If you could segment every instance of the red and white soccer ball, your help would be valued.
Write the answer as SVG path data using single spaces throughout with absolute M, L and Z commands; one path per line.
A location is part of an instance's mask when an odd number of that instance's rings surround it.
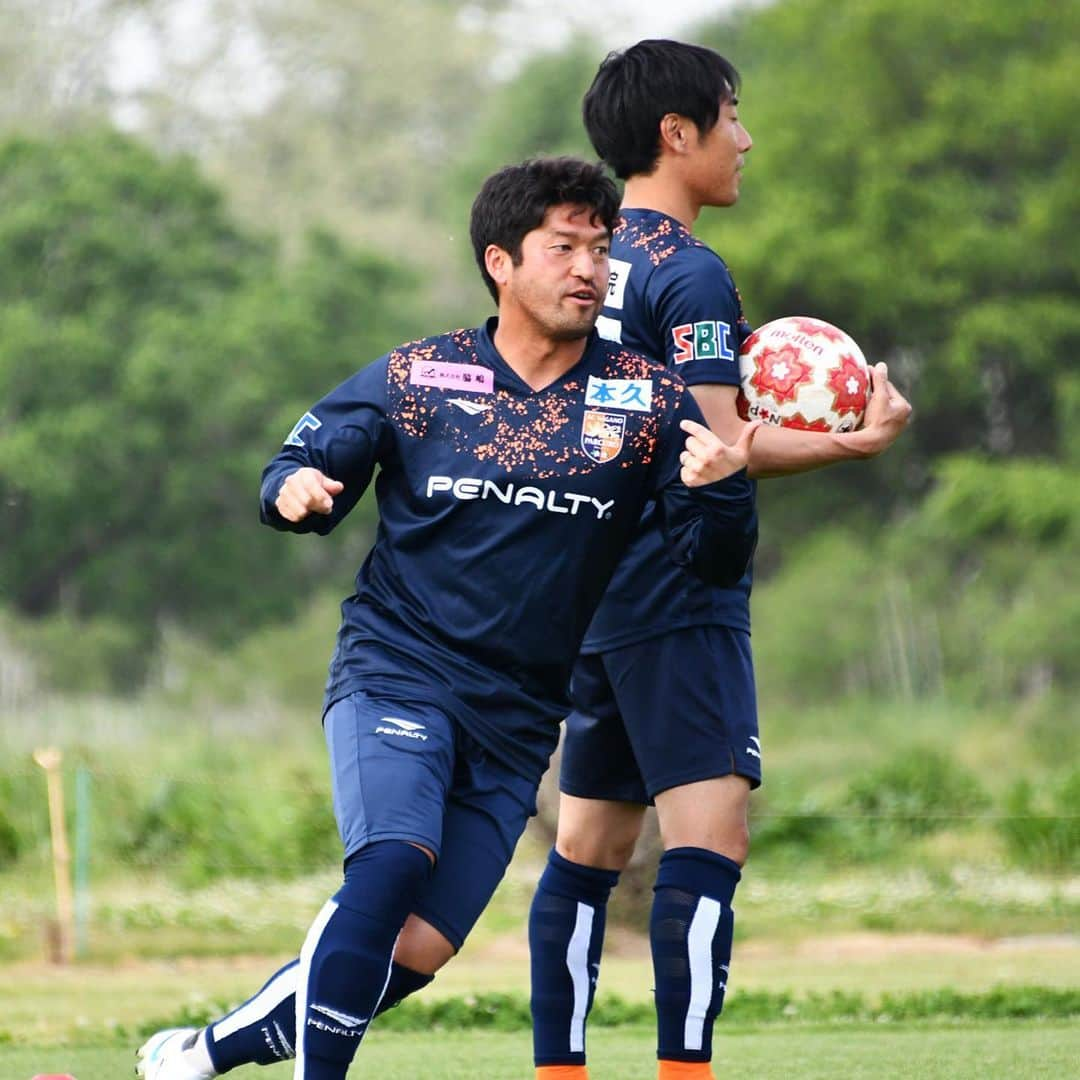
M 820 319 L 791 315 L 762 325 L 745 340 L 739 357 L 741 385 L 736 402 L 742 419 L 759 419 L 774 425 L 813 431 L 844 432 L 857 429 L 862 424 L 869 395 L 870 378 L 867 362 L 855 341 L 842 330 Z

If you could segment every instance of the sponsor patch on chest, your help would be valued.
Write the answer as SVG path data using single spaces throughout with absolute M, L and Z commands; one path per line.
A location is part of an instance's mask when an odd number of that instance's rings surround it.
M 585 402 L 586 406 L 648 412 L 652 411 L 652 379 L 604 379 L 589 375 Z
M 461 390 L 491 394 L 494 390 L 494 374 L 492 370 L 483 366 L 420 360 L 413 360 L 411 364 L 410 377 L 410 384 L 418 386 L 426 386 L 444 389 Z

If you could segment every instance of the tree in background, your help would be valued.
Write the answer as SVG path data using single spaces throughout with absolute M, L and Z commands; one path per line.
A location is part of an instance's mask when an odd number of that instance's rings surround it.
M 238 228 L 226 215 L 220 193 L 203 181 L 189 160 L 163 161 L 121 136 L 99 133 L 44 142 L 15 138 L 0 147 L 0 530 L 0 590 L 11 610 L 22 615 L 104 619 L 128 644 L 120 670 L 130 673 L 151 655 L 157 631 L 165 621 L 198 622 L 201 630 L 224 637 L 288 611 L 297 593 L 294 574 L 314 576 L 335 562 L 333 545 L 314 557 L 264 534 L 257 524 L 256 494 L 261 466 L 314 396 L 404 338 L 411 328 L 411 277 L 381 258 L 351 253 L 328 234 L 313 234 L 296 265 L 285 271 L 271 242 Z
M 928 0 L 871 0 L 838 8 L 824 0 L 787 0 L 707 33 L 707 42 L 736 56 L 746 78 L 743 106 L 751 131 L 759 131 L 736 218 L 707 226 L 708 238 L 735 263 L 755 320 L 804 311 L 834 320 L 853 332 L 870 358 L 890 360 L 918 404 L 913 443 L 923 455 L 977 449 L 999 457 L 1011 454 L 1074 458 L 1066 432 L 1075 425 L 1080 317 L 1075 301 L 1080 280 L 1080 138 L 1073 116 L 1080 101 L 1075 75 L 1080 59 L 1080 7 L 1050 4 L 1039 11 L 998 0 L 950 8 Z
M 195 259 L 195 237 L 179 236 L 174 253 L 154 252 L 149 236 L 173 237 L 141 203 L 118 207 L 162 168 L 129 146 L 131 178 L 103 183 L 116 147 L 65 165 L 71 144 L 61 141 L 51 173 L 40 145 L 21 188 L 4 187 L 0 362 L 5 417 L 19 407 L 19 430 L 0 433 L 3 527 L 29 533 L 0 552 L 0 588 L 19 611 L 183 611 L 213 588 L 162 601 L 138 582 L 102 585 L 51 530 L 89 531 L 94 519 L 24 517 L 26 492 L 12 502 L 8 461 L 35 462 L 26 395 L 49 403 L 54 383 L 72 398 L 60 438 L 105 470 L 110 443 L 79 433 L 77 397 L 93 413 L 95 387 L 148 395 L 144 442 L 162 422 L 174 456 L 205 461 L 214 432 L 262 428 L 251 468 L 311 398 L 298 382 L 312 364 L 338 363 L 340 341 L 367 359 L 412 332 L 399 262 L 429 263 L 432 274 L 411 288 L 416 309 L 456 302 L 446 321 L 469 322 L 488 306 L 470 268 L 464 218 L 478 179 L 505 161 L 535 153 L 586 152 L 579 101 L 604 50 L 588 41 L 528 61 L 515 77 L 497 83 L 486 63 L 484 17 L 503 7 L 431 1 L 386 11 L 328 0 L 302 9 L 273 0 L 213 0 L 206 52 L 182 50 L 175 23 L 189 7 L 177 2 L 1 0 L 3 69 L 16 77 L 0 103 L 0 122 L 57 133 L 123 105 L 159 145 L 195 148 L 247 214 L 297 237 L 288 264 L 216 206 L 222 233 Z M 854 589 L 849 558 L 823 568 L 832 545 L 802 542 L 828 523 L 884 554 L 882 525 L 902 523 L 889 566 L 912 579 L 912 625 L 938 617 L 953 669 L 1013 672 L 999 690 L 1078 678 L 1069 658 L 1075 620 L 1065 601 L 1080 502 L 1080 319 L 1075 302 L 1080 274 L 1080 139 L 1075 126 L 1078 8 L 1059 4 L 1036 15 L 1000 0 L 955 12 L 922 0 L 830 5 L 823 0 L 783 0 L 708 25 L 696 37 L 733 58 L 745 76 L 742 110 L 756 142 L 737 209 L 699 222 L 705 237 L 733 264 L 755 322 L 798 311 L 830 318 L 859 338 L 871 360 L 885 359 L 917 410 L 910 434 L 871 469 L 835 469 L 764 488 L 759 603 L 773 571 L 818 551 L 814 571 Z M 75 191 L 96 206 L 108 236 L 131 234 L 107 289 L 111 302 L 83 310 L 73 298 L 88 286 L 38 264 L 38 234 L 89 236 L 97 211 L 60 226 Z M 163 81 L 120 93 L 95 57 L 135 24 L 153 48 L 167 43 Z M 228 365 L 199 362 L 211 354 L 256 367 L 283 387 L 275 414 L 266 389 L 223 385 Z M 209 527 L 176 526 L 150 515 L 147 521 L 167 543 L 211 544 Z M 176 301 L 148 293 L 158 267 L 171 273 L 191 255 Z M 392 261 L 348 252 L 335 237 L 368 230 Z M 264 83 L 237 74 L 268 49 L 278 76 Z M 195 386 L 216 387 L 202 413 L 191 417 L 183 371 Z M 140 425 L 129 418 L 115 445 L 127 455 Z M 333 219 L 311 248 L 301 222 Z M 846 609 L 854 638 L 875 641 L 867 626 Z M 246 530 L 250 519 L 225 507 L 222 522 Z M 51 507 L 81 507 L 74 493 L 61 490 Z M 118 377 L 117 355 L 132 366 L 133 389 Z M 60 470 L 42 479 L 42 493 L 66 482 Z M 982 661 L 961 647 L 978 631 Z M 373 57 L 368 41 L 399 44 Z M 325 387 L 336 367 L 308 383 Z M 146 219 L 145 251 L 134 244 Z
M 402 5 L 342 0 L 206 0 L 198 5 L 179 0 L 0 0 L 0 66 L 10 78 L 0 99 L 0 132 L 61 132 L 94 123 L 118 125 L 166 154 L 189 153 L 224 191 L 243 221 L 272 224 L 291 254 L 310 227 L 320 227 L 400 261 L 446 267 L 467 242 L 460 219 L 445 228 L 439 215 L 448 168 L 469 139 L 478 113 L 492 86 L 496 44 L 493 22 L 511 0 L 418 0 Z M 458 274 L 432 275 L 446 308 L 461 300 Z

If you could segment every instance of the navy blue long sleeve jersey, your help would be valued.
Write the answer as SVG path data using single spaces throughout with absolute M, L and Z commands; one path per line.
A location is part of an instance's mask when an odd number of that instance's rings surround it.
M 751 331 L 732 277 L 721 258 L 672 217 L 653 210 L 624 209 L 612 240 L 609 289 L 597 330 L 606 338 L 660 360 L 687 384 L 739 384 L 738 352 Z M 661 526 L 662 508 L 654 503 L 646 508 L 638 535 L 618 568 L 586 637 L 582 652 L 598 653 L 692 625 L 720 625 L 750 631 L 749 600 L 751 581 L 750 569 L 733 587 L 706 586 L 670 559 Z
M 679 482 L 680 419 L 703 419 L 682 381 L 641 355 L 592 335 L 579 363 L 543 390 L 531 390 L 502 359 L 493 343 L 494 320 L 482 329 L 457 331 L 400 347 L 352 376 L 306 413 L 262 476 L 262 521 L 282 530 L 327 533 L 351 510 L 380 466 L 375 485 L 380 520 L 374 545 L 357 576 L 355 594 L 346 600 L 326 692 L 326 707 L 356 689 L 393 701 L 423 699 L 449 711 L 487 750 L 528 776 L 545 766 L 567 708 L 566 683 L 581 640 L 619 558 L 633 537 L 646 502 L 654 498 L 672 558 L 701 577 L 731 582 L 741 575 L 757 539 L 751 486 L 744 473 L 692 491 Z M 307 465 L 346 485 L 329 515 L 311 515 L 296 525 L 280 517 L 273 503 L 287 475 Z

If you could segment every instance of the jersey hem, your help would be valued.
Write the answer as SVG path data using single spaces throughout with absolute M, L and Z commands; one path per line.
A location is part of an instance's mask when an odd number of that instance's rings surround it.
M 653 626 L 646 630 L 635 631 L 611 636 L 597 640 L 586 640 L 579 650 L 579 655 L 593 655 L 605 653 L 631 645 L 665 636 L 671 633 L 698 626 L 716 626 L 750 634 L 751 630 L 749 620 L 711 616 L 681 620 L 668 624 Z

